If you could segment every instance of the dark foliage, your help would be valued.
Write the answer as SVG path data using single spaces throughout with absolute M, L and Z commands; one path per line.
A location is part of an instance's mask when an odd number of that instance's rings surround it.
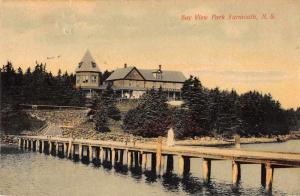
M 139 135 L 146 137 L 155 137 L 165 135 L 168 128 L 171 122 L 170 117 L 170 111 L 166 102 L 167 102 L 166 96 L 162 93 L 161 88 L 158 92 L 152 89 L 148 92 L 142 96 L 138 105 L 135 109 L 130 110 L 125 116 L 123 123 L 124 127 L 123 128 L 128 131 L 134 134 Z
M 210 90 L 203 88 L 198 78 L 192 76 L 183 84 L 182 93 L 184 103 L 182 108 L 176 110 L 173 115 L 175 131 L 177 132 L 178 136 L 199 136 L 208 135 L 230 137 L 235 134 L 239 134 L 243 136 L 260 136 L 286 134 L 291 130 L 299 130 L 300 119 L 299 108 L 295 111 L 292 109 L 286 110 L 282 109 L 280 103 L 274 100 L 270 94 L 264 94 L 254 91 L 247 92 L 239 96 L 234 90 L 230 91 L 220 91 L 218 88 Z
M 109 118 L 117 121 L 121 120 L 121 115 L 119 110 L 116 106 L 116 102 L 113 91 L 112 92 L 111 86 L 108 86 L 106 90 L 102 93 L 100 97 L 94 98 L 91 108 L 91 110 L 88 115 L 90 115 L 94 122 L 95 122 L 96 130 L 100 132 L 106 132 L 110 131 L 110 130 L 108 126 L 108 120 Z
M 83 106 L 85 103 L 85 98 L 79 89 L 74 89 L 75 79 L 75 75 L 71 74 L 69 75 L 66 71 L 63 75 L 59 69 L 57 76 L 53 76 L 51 72 L 47 72 L 46 68 L 46 64 L 37 64 L 32 72 L 29 67 L 24 74 L 20 67 L 17 72 L 16 72 L 10 62 L 9 62 L 1 68 L 1 84 L 2 90 L 1 94 L 2 102 L 14 104 L 20 104 L 18 103 L 29 104 L 34 104 L 57 105 L 64 105 Z

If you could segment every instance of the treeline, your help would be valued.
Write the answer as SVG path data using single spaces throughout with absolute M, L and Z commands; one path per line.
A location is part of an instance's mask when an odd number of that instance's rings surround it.
M 36 63 L 34 69 L 27 68 L 25 72 L 19 67 L 16 71 L 10 61 L 6 63 L 8 64 L 2 66 L 1 73 L 1 94 L 2 102 L 16 104 L 22 103 L 25 104 L 34 104 L 57 105 L 84 106 L 85 102 L 85 97 L 80 89 L 76 89 L 75 86 L 76 78 L 74 74 L 69 74 L 60 70 L 58 72 L 55 76 L 50 72 L 48 72 L 46 68 L 46 64 L 40 63 Z M 110 74 L 110 72 L 106 71 L 100 76 L 101 82 L 107 78 Z
M 10 62 L 2 67 L 1 72 L 2 102 L 16 104 L 22 103 L 27 104 L 34 104 L 57 105 L 73 105 L 80 106 L 84 104 L 84 97 L 79 90 L 74 89 L 75 80 L 75 76 L 66 72 L 62 74 L 61 70 L 59 70 L 56 76 L 46 70 L 46 64 L 36 64 L 32 71 L 29 67 L 25 72 L 20 68 L 15 70 Z
M 175 108 L 168 107 L 166 103 L 166 96 L 160 91 L 156 92 L 153 90 L 144 95 L 141 99 L 138 107 L 128 112 L 123 121 L 124 129 L 133 133 L 150 137 L 166 134 L 167 128 L 173 127 L 178 137 L 209 136 L 215 136 L 230 137 L 235 134 L 239 134 L 246 137 L 253 136 L 259 136 L 287 134 L 292 130 L 298 130 L 300 126 L 300 107 L 296 111 L 292 109 L 286 110 L 282 109 L 280 103 L 274 100 L 270 94 L 264 94 L 254 91 L 252 91 L 239 95 L 234 90 L 230 91 L 222 91 L 217 88 L 213 89 L 204 88 L 198 78 L 191 76 L 184 84 L 182 90 L 182 96 L 184 103 L 181 107 Z
M 56 75 L 54 75 L 46 70 L 46 64 L 40 63 L 36 63 L 34 69 L 28 68 L 24 71 L 19 67 L 16 71 L 11 62 L 7 62 L 7 64 L 2 66 L 0 70 L 1 86 L 1 129 L 13 133 L 21 131 L 23 129 L 27 129 L 31 126 L 28 122 L 29 117 L 18 108 L 18 104 L 30 104 L 57 105 L 80 106 L 85 106 L 85 97 L 81 90 L 75 88 L 75 75 L 66 72 L 62 73 L 60 69 Z M 105 71 L 101 76 L 102 81 L 110 75 L 111 72 Z

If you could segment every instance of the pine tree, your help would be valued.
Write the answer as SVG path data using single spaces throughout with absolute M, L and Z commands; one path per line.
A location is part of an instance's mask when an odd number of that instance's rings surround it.
M 103 132 L 111 131 L 110 130 L 108 126 L 108 118 L 118 121 L 121 119 L 120 111 L 119 110 L 116 106 L 115 102 L 116 102 L 114 95 L 114 93 L 110 85 L 109 85 L 100 97 L 96 98 L 94 98 L 91 108 L 91 110 L 88 115 L 92 118 L 95 123 L 97 132 L 98 131 Z

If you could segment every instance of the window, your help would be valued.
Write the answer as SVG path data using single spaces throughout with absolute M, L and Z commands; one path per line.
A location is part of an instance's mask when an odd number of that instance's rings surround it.
M 89 79 L 89 77 L 85 75 L 83 76 L 82 77 L 82 83 L 88 83 Z
M 76 77 L 77 81 L 75 82 L 80 83 L 80 76 L 78 76 Z
M 91 77 L 91 83 L 96 83 L 97 81 L 97 77 L 98 76 L 94 75 L 92 76 Z

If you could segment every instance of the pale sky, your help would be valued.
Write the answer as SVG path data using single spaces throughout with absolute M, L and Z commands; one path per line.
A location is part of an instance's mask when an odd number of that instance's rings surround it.
M 122 67 L 124 63 L 141 68 L 156 68 L 159 64 L 163 64 L 163 69 L 176 70 L 182 71 L 187 77 L 191 74 L 199 77 L 204 86 L 211 88 L 218 86 L 222 89 L 235 89 L 240 93 L 255 89 L 264 93 L 271 93 L 275 99 L 279 100 L 285 108 L 300 106 L 300 0 L 294 0 L 210 1 L 206 0 L 190 1 L 105 1 L 6 1 L 2 0 L 0 4 L 0 61 L 3 65 L 9 59 L 15 67 L 20 66 L 25 69 L 29 66 L 34 67 L 35 61 L 47 63 L 48 69 L 55 73 L 60 68 L 69 72 L 74 72 L 75 68 L 87 49 L 89 49 L 101 70 L 112 70 L 118 67 Z M 228 20 L 229 15 L 253 15 L 257 15 L 258 20 Z M 195 17 L 194 14 L 207 15 L 209 19 L 205 21 L 201 20 L 194 20 L 188 21 L 182 20 L 182 15 Z M 225 20 L 216 21 L 210 18 L 214 15 L 225 15 Z M 262 14 L 273 15 L 275 19 L 261 20 Z

